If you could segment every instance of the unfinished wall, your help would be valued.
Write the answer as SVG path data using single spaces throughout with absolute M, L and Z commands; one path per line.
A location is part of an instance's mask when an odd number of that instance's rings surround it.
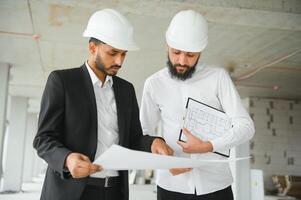
M 251 161 L 251 169 L 262 169 L 264 173 L 265 186 L 265 190 L 269 191 L 274 189 L 271 176 L 275 174 L 280 175 L 296 175 L 301 176 L 301 101 L 285 100 L 261 98 L 254 98 L 250 98 L 250 105 L 249 112 L 254 121 L 256 132 L 250 143 L 250 152 L 254 158 Z

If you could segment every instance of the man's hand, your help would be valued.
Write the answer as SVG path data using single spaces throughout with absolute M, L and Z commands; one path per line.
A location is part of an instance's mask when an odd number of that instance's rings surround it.
M 185 142 L 180 141 L 176 142 L 182 147 L 183 152 L 188 153 L 204 153 L 211 152 L 213 151 L 213 147 L 211 143 L 208 141 L 204 141 L 195 136 L 189 131 L 185 128 L 183 128 L 183 132 L 185 135 L 187 139 L 187 141 Z
M 156 154 L 167 155 L 173 155 L 173 150 L 167 145 L 163 139 L 157 138 L 153 140 L 151 147 L 151 152 Z
M 169 170 L 172 175 L 174 176 L 184 173 L 190 172 L 192 169 L 193 168 L 174 168 Z
M 102 170 L 102 167 L 98 165 L 92 164 L 89 158 L 86 156 L 82 154 L 78 153 L 72 153 L 68 155 L 65 162 L 65 166 L 67 167 L 71 174 L 73 178 L 83 178 L 88 176 L 94 173 Z
M 173 155 L 174 152 L 173 151 L 162 139 L 158 138 L 156 138 L 153 142 L 151 148 L 152 153 L 160 154 L 165 155 Z M 169 170 L 170 172 L 173 176 L 188 172 L 192 170 L 192 168 L 174 168 Z

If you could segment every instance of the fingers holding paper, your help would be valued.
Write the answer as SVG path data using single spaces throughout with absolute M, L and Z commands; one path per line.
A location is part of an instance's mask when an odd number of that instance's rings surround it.
M 100 165 L 92 164 L 89 158 L 86 156 L 82 154 L 78 153 L 72 153 L 68 155 L 66 159 L 65 166 L 67 167 L 71 174 L 73 178 L 83 178 L 88 176 L 94 173 L 98 172 L 102 170 L 102 168 Z
M 164 155 L 173 155 L 174 153 L 173 149 L 172 149 L 167 145 L 163 139 L 157 138 L 153 141 L 152 145 L 151 150 L 152 148 L 152 153 Z M 174 168 L 169 170 L 170 172 L 173 176 L 188 172 L 192 170 L 192 168 Z
M 187 141 L 185 142 L 180 141 L 176 142 L 182 147 L 183 152 L 188 153 L 204 153 L 211 152 L 213 151 L 213 147 L 211 143 L 208 141 L 204 141 L 197 137 L 192 134 L 188 129 L 184 128 L 183 127 L 183 132 L 185 135 L 187 139 Z
M 185 128 L 183 128 L 183 132 L 185 135 L 187 139 L 187 141 L 185 142 L 180 141 L 176 142 L 182 147 L 182 151 L 186 153 L 203 153 L 211 151 L 212 146 L 210 142 L 206 142 L 193 135 L 190 131 Z M 169 170 L 172 175 L 174 176 L 185 173 L 189 172 L 193 169 L 191 168 L 174 168 Z
M 168 146 L 164 140 L 160 138 L 156 138 L 155 140 L 154 138 L 153 144 L 152 142 L 151 149 L 152 153 L 164 155 L 173 155 L 173 153 L 174 153 L 172 148 Z
M 191 168 L 174 168 L 169 170 L 172 175 L 174 176 L 185 173 L 189 172 L 193 169 Z

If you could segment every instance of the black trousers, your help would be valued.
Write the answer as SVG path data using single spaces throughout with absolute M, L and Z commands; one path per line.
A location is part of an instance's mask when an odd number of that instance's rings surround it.
M 232 191 L 231 186 L 228 187 L 222 190 L 221 190 L 211 193 L 203 195 L 190 194 L 186 194 L 170 191 L 164 189 L 158 186 L 157 187 L 157 200 L 233 200 L 233 195 Z
M 119 185 L 112 187 L 107 187 L 91 185 L 86 185 L 80 200 L 117 200 L 124 199 L 124 198 L 121 192 L 121 186 Z

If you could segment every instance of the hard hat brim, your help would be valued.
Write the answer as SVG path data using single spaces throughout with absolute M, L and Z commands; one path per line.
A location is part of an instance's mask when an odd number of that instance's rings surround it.
M 91 34 L 86 30 L 83 33 L 83 37 L 87 37 L 90 38 L 92 37 L 97 39 L 117 49 L 128 51 L 135 51 L 140 49 L 138 45 L 133 41 L 129 42 L 121 41 L 115 42 L 109 38 L 103 35 L 99 35 Z
M 166 41 L 168 45 L 168 46 L 181 51 L 190 52 L 196 53 L 201 52 L 205 49 L 208 43 L 208 39 L 206 38 L 202 43 L 198 44 L 195 43 L 194 45 L 182 43 L 181 44 L 176 42 L 169 39 L 168 32 L 166 32 Z

